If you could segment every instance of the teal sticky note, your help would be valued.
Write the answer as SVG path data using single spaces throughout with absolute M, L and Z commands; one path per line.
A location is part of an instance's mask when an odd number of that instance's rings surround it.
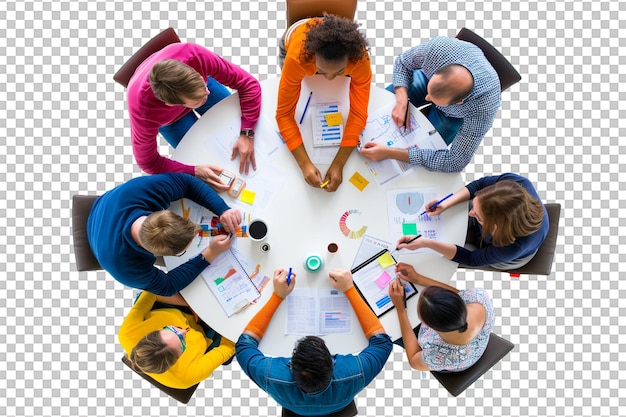
M 415 223 L 403 223 L 402 226 L 402 231 L 403 235 L 407 236 L 412 235 L 417 235 L 418 233 L 417 228 L 417 224 Z

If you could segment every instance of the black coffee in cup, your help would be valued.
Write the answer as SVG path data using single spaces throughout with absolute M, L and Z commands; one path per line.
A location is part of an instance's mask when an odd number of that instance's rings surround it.
M 251 239 L 256 240 L 261 240 L 265 238 L 267 234 L 267 226 L 265 222 L 261 220 L 258 219 L 251 221 L 248 227 L 248 233 Z

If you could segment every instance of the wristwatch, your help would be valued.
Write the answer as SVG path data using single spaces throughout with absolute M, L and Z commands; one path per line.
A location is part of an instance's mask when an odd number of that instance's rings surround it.
M 251 139 L 255 138 L 254 137 L 254 130 L 250 129 L 243 129 L 240 131 L 240 135 L 245 135 Z

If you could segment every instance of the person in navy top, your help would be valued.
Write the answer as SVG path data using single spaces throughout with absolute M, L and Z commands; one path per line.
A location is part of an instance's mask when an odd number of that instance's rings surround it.
M 413 250 L 421 248 L 429 248 L 458 263 L 471 266 L 479 266 L 488 265 L 497 269 L 507 270 L 521 267 L 528 263 L 536 253 L 548 234 L 549 221 L 546 209 L 532 184 L 527 178 L 511 173 L 496 176 L 487 176 L 470 183 L 430 211 L 429 209 L 437 200 L 426 203 L 425 208 L 428 216 L 438 216 L 454 205 L 471 199 L 472 208 L 469 212 L 469 223 L 465 247 L 421 237 L 408 244 L 412 236 L 404 236 L 398 240 L 397 247 Z
M 169 296 L 176 294 L 190 283 L 222 252 L 230 248 L 232 240 L 223 235 L 212 238 L 210 244 L 201 253 L 166 273 L 154 265 L 157 256 L 181 256 L 201 230 L 199 225 L 168 210 L 170 203 L 186 197 L 217 214 L 226 232 L 233 232 L 241 222 L 241 212 L 230 208 L 214 190 L 200 179 L 184 173 L 169 173 L 135 178 L 110 190 L 95 201 L 87 222 L 87 235 L 92 251 L 102 267 L 118 281 L 129 287 L 146 290 L 156 295 Z

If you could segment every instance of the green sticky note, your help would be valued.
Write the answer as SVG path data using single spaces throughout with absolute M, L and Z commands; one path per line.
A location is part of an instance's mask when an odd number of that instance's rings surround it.
M 417 235 L 418 233 L 417 228 L 417 224 L 415 223 L 403 223 L 402 226 L 402 231 L 403 235 L 407 236 L 410 235 Z

